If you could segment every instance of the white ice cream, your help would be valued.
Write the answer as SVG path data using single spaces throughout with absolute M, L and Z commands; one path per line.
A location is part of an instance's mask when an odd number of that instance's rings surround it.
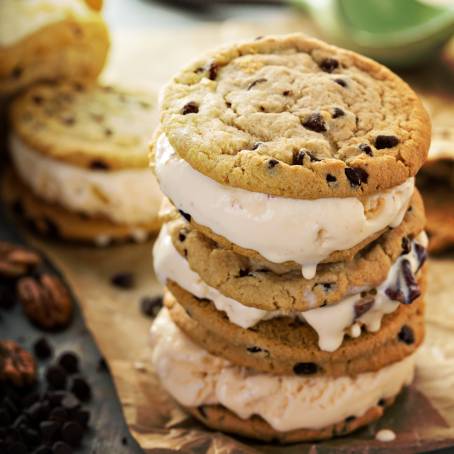
M 401 223 L 414 189 L 414 178 L 409 179 L 401 185 L 378 194 L 367 197 L 364 205 L 358 198 L 326 198 L 314 200 L 304 200 L 273 196 L 222 185 L 192 168 L 189 164 L 178 156 L 164 134 L 157 140 L 155 166 L 158 179 L 163 193 L 170 198 L 177 208 L 189 213 L 197 223 L 203 225 L 237 245 L 256 251 L 271 262 L 280 263 L 287 261 L 294 261 L 302 265 L 304 278 L 310 279 L 315 275 L 316 265 L 336 251 L 349 249 L 375 233 L 389 226 L 394 227 Z
M 246 419 L 254 415 L 260 416 L 276 430 L 285 431 L 304 428 L 311 429 L 319 429 L 341 421 L 350 416 L 362 416 L 382 398 L 389 398 L 397 394 L 403 385 L 407 385 L 412 381 L 414 372 L 414 355 L 388 366 L 377 372 L 360 374 L 353 378 L 348 376 L 337 378 L 324 377 L 280 376 L 257 372 L 233 365 L 228 361 L 210 354 L 195 344 L 177 328 L 170 318 L 167 310 L 163 309 L 151 328 L 152 359 L 154 367 L 164 388 L 179 402 L 184 406 L 191 407 L 208 404 L 220 404 L 233 412 L 241 418 Z
M 56 203 L 72 211 L 80 212 L 89 215 L 101 215 L 110 219 L 114 222 L 128 225 L 143 224 L 154 221 L 158 213 L 162 197 L 158 184 L 150 168 L 107 171 L 97 171 L 74 166 L 48 157 L 32 149 L 14 135 L 11 139 L 10 149 L 14 167 L 23 181 L 40 197 L 49 202 Z
M 342 344 L 345 334 L 355 337 L 361 336 L 361 326 L 371 332 L 376 332 L 380 329 L 382 318 L 396 310 L 400 303 L 391 299 L 385 292 L 394 283 L 398 280 L 402 280 L 402 271 L 401 264 L 402 260 L 409 260 L 412 272 L 415 273 L 419 267 L 419 263 L 414 247 L 406 254 L 400 256 L 390 269 L 387 278 L 377 289 L 373 306 L 360 317 L 355 318 L 355 306 L 362 298 L 360 293 L 354 294 L 335 304 L 302 312 L 268 311 L 246 306 L 231 298 L 225 296 L 202 280 L 198 274 L 191 270 L 189 264 L 178 252 L 173 245 L 167 229 L 164 224 L 153 249 L 154 267 L 159 280 L 165 285 L 167 280 L 171 279 L 181 287 L 197 297 L 209 299 L 215 306 L 217 310 L 225 312 L 230 322 L 246 329 L 251 327 L 262 321 L 285 315 L 301 319 L 307 323 L 317 332 L 320 350 L 331 352 L 337 350 Z M 417 240 L 423 246 L 427 246 L 427 238 L 425 234 L 421 234 Z
M 0 46 L 5 46 L 12 45 L 29 35 L 48 25 L 70 18 L 86 17 L 94 13 L 83 0 L 0 0 Z

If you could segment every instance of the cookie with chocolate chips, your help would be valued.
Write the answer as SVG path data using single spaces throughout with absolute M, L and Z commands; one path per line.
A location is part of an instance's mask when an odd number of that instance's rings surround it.
M 0 95 L 11 95 L 36 82 L 64 79 L 79 80 L 95 80 L 104 66 L 110 43 L 107 27 L 99 11 L 99 5 L 89 6 L 91 2 L 78 1 L 66 2 L 32 2 L 12 0 L 1 0 L 0 5 L 0 28 L 2 32 L 0 40 Z
M 407 84 L 383 66 L 355 53 L 337 48 L 299 34 L 272 36 L 227 47 L 197 61 L 176 75 L 164 91 L 161 121 L 162 131 L 178 155 L 190 164 L 194 169 L 224 185 L 272 195 L 300 199 L 313 199 L 331 197 L 355 197 L 372 194 L 398 185 L 416 174 L 426 158 L 430 140 L 430 120 L 420 101 Z
M 215 308 L 211 301 L 198 299 L 171 281 L 165 294 L 164 302 L 173 320 L 187 336 L 212 354 L 223 357 L 235 364 L 264 372 L 287 375 L 325 375 L 335 377 L 347 375 L 353 376 L 359 373 L 377 371 L 388 365 L 401 360 L 414 352 L 424 339 L 424 303 L 421 296 L 408 305 L 400 304 L 396 311 L 385 316 L 379 332 L 364 332 L 358 337 L 354 338 L 346 335 L 341 346 L 336 351 L 322 351 L 319 346 L 316 332 L 307 324 L 286 316 L 264 321 L 248 329 L 244 329 L 230 322 L 225 314 Z M 422 289 L 426 286 L 422 275 L 419 281 Z

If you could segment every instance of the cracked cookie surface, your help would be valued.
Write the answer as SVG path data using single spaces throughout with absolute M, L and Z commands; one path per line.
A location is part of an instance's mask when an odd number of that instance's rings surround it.
M 408 85 L 383 66 L 357 54 L 328 45 L 300 34 L 260 38 L 255 41 L 228 47 L 194 63 L 177 75 L 166 88 L 162 105 L 161 128 L 178 154 L 197 170 L 221 183 L 252 191 L 293 198 L 348 197 L 374 193 L 400 184 L 417 172 L 426 158 L 430 140 L 430 120 L 420 101 Z

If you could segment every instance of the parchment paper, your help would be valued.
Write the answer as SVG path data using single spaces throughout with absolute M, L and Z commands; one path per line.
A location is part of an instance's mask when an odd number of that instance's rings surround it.
M 148 336 L 150 321 L 140 313 L 139 299 L 145 295 L 154 295 L 162 291 L 153 274 L 151 251 L 152 244 L 118 246 L 103 250 L 51 242 L 31 237 L 33 243 L 47 253 L 65 275 L 83 309 L 87 324 L 109 364 L 130 430 L 144 450 L 149 453 L 178 451 L 192 453 L 312 453 L 360 451 L 377 452 L 420 452 L 454 445 L 454 257 L 431 260 L 427 301 L 427 338 L 418 356 L 418 371 L 415 383 L 386 414 L 380 422 L 350 436 L 333 441 L 285 447 L 261 444 L 245 440 L 239 440 L 209 431 L 184 413 L 163 390 L 154 376 L 149 363 Z M 104 76 L 105 80 L 136 85 L 157 90 L 178 68 L 203 51 L 224 42 L 275 32 L 303 31 L 313 33 L 309 24 L 301 18 L 285 15 L 268 24 L 227 23 L 220 25 L 208 24 L 197 28 L 168 30 L 164 32 L 136 31 L 124 31 L 114 35 L 111 62 Z M 136 278 L 136 287 L 132 290 L 115 290 L 109 283 L 111 275 L 123 271 L 133 271 Z M 443 82 L 434 92 L 432 84 L 421 82 L 424 77 L 413 74 L 408 74 L 445 108 L 453 107 L 446 99 Z M 396 432 L 397 438 L 394 442 L 386 444 L 375 441 L 374 434 L 380 428 L 390 428 Z M 423 68 L 422 72 L 431 73 L 429 79 L 437 78 L 435 70 L 430 71 Z

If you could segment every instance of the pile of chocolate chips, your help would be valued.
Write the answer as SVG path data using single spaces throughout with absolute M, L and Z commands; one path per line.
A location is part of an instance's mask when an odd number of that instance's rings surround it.
M 72 352 L 64 352 L 53 362 L 46 367 L 42 374 L 38 376 L 34 384 L 19 388 L 8 381 L 0 382 L 0 454 L 70 454 L 79 446 L 88 427 L 90 412 L 83 408 L 82 403 L 91 399 L 91 388 L 79 371 L 79 358 Z M 45 338 L 41 338 L 34 345 L 35 356 L 43 360 L 52 356 L 52 347 Z

